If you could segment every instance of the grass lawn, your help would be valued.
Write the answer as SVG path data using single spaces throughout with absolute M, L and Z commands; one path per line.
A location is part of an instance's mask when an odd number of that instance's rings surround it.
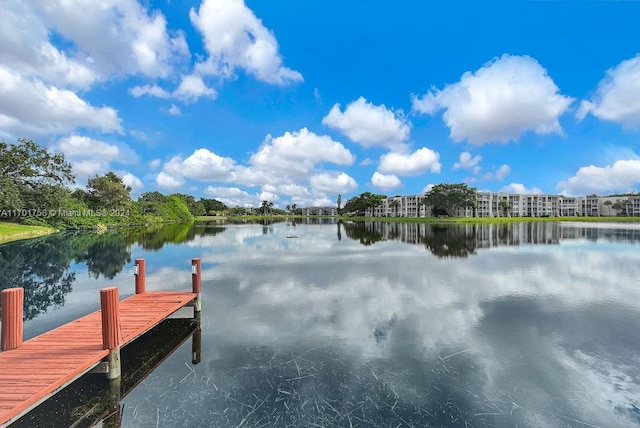
M 6 222 L 0 222 L 0 244 L 40 236 L 51 234 L 57 231 L 56 229 L 47 227 L 33 226 L 29 226 Z

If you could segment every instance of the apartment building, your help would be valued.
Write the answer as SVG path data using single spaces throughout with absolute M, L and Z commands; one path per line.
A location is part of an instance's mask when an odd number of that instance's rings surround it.
M 640 195 L 636 195 L 621 197 L 599 197 L 595 196 L 575 197 L 569 197 L 560 195 L 477 192 L 477 202 L 476 207 L 459 208 L 453 215 L 457 217 L 557 217 L 590 216 L 640 216 Z M 432 215 L 431 208 L 421 203 L 425 195 L 389 196 L 378 206 L 366 210 L 365 215 L 375 217 L 428 217 Z

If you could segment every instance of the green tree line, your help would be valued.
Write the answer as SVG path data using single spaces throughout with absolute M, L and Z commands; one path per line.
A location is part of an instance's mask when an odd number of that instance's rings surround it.
M 29 139 L 18 139 L 16 144 L 0 141 L 0 221 L 10 221 L 33 225 L 46 225 L 62 228 L 77 228 L 90 227 L 100 224 L 108 225 L 143 224 L 166 222 L 190 221 L 196 217 L 227 209 L 226 205 L 214 199 L 203 198 L 196 200 L 193 196 L 180 193 L 165 195 L 157 191 L 143 193 L 136 201 L 131 198 L 131 187 L 127 186 L 119 176 L 112 172 L 90 178 L 85 188 L 73 188 L 75 178 L 70 163 L 66 161 L 62 153 L 53 153 Z

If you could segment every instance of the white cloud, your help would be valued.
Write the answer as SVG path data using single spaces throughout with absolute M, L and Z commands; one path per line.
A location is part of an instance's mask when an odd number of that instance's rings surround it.
M 129 92 L 133 96 L 137 98 L 144 95 L 148 95 L 159 98 L 169 98 L 170 94 L 165 90 L 157 85 L 144 85 L 142 86 L 137 86 L 130 88 Z
M 116 144 L 111 144 L 84 136 L 72 135 L 58 140 L 55 148 L 64 154 L 67 161 L 72 165 L 73 171 L 76 177 L 76 182 L 82 184 L 86 183 L 89 178 L 97 174 L 102 174 L 114 169 L 112 163 L 129 164 L 135 164 L 139 161 L 137 155 L 131 148 L 125 144 L 120 143 Z
M 252 155 L 249 162 L 253 168 L 267 176 L 285 176 L 297 179 L 307 178 L 316 168 L 318 163 L 330 163 L 338 165 L 351 165 L 354 160 L 354 155 L 340 143 L 335 141 L 328 136 L 316 134 L 303 127 L 300 131 L 288 132 L 279 137 L 267 136 L 257 152 Z M 236 179 L 244 179 L 237 174 Z
M 28 76 L 37 76 L 41 80 L 57 86 L 70 86 L 85 89 L 91 86 L 99 77 L 86 55 L 77 55 L 71 58 L 64 52 L 53 46 L 49 39 L 49 21 L 39 13 L 37 2 L 3 1 L 0 5 L 0 40 L 2 40 L 2 49 L 0 49 L 0 63 L 8 67 L 18 74 Z
M 540 194 L 542 193 L 541 189 L 534 187 L 530 189 L 526 188 L 523 184 L 519 183 L 512 183 L 502 188 L 500 192 L 508 193 L 525 194 Z
M 373 160 L 369 158 L 364 158 L 359 164 L 359 166 L 366 166 L 374 164 L 374 162 Z
M 217 92 L 212 88 L 207 87 L 201 77 L 196 75 L 187 75 L 182 77 L 181 83 L 172 94 L 175 97 L 181 99 L 186 102 L 191 102 L 195 101 L 200 97 L 216 98 Z
M 600 167 L 592 165 L 581 167 L 574 176 L 558 183 L 556 187 L 565 194 L 572 195 L 583 195 L 592 194 L 605 195 L 615 193 L 622 193 L 634 191 L 638 191 L 640 184 L 640 160 L 635 159 L 631 160 L 619 160 L 610 165 Z
M 235 161 L 227 157 L 222 157 L 204 147 L 196 150 L 190 156 L 183 160 L 181 157 L 177 156 L 173 158 L 164 166 L 163 170 L 171 175 L 191 178 L 204 181 L 228 181 L 231 173 L 235 165 Z
M 439 154 L 433 150 L 423 147 L 410 154 L 404 154 L 393 152 L 388 153 L 382 156 L 380 160 L 379 171 L 386 174 L 394 174 L 402 176 L 418 175 L 423 174 L 428 171 L 432 173 L 439 173 L 441 168 L 439 160 Z
M 230 207 L 237 207 L 235 206 L 246 207 L 257 206 L 258 199 L 256 195 L 251 195 L 245 191 L 235 187 L 220 187 L 208 186 L 205 190 L 206 195 L 219 201 Z
M 81 99 L 72 91 L 48 85 L 35 78 L 28 79 L 0 65 L 0 126 L 1 132 L 8 134 L 31 134 L 39 135 L 67 133 L 77 128 L 89 128 L 104 132 L 122 132 L 121 121 L 116 110 L 108 107 L 97 108 L 90 105 L 85 101 Z
M 301 74 L 282 65 L 282 58 L 278 50 L 278 43 L 273 33 L 263 25 L 260 19 L 246 6 L 242 0 L 203 0 L 197 12 L 192 8 L 190 12 L 190 17 L 193 24 L 203 35 L 208 58 L 197 66 L 197 71 L 203 75 L 213 75 L 225 77 L 232 76 L 236 68 L 240 68 L 253 75 L 259 80 L 272 84 L 283 85 L 304 80 Z
M 335 104 L 326 117 L 322 119 L 322 124 L 339 131 L 353 141 L 365 147 L 380 146 L 398 150 L 408 139 L 410 134 L 410 124 L 405 118 L 401 111 L 388 110 L 384 105 L 376 106 L 368 102 L 363 96 L 354 101 L 348 104 L 344 112 L 341 111 L 340 104 Z
M 352 177 L 343 172 L 344 173 L 319 173 L 311 177 L 309 181 L 314 191 L 323 193 L 338 194 L 351 192 L 357 189 L 357 183 Z
M 496 180 L 500 181 L 504 179 L 510 172 L 510 168 L 508 165 L 504 164 L 498 168 L 498 170 L 486 173 L 483 177 L 483 180 Z
M 178 107 L 173 104 L 172 104 L 169 110 L 169 114 L 173 116 L 179 116 L 181 115 L 181 111 Z
M 119 174 L 122 178 L 124 184 L 131 187 L 131 194 L 139 194 L 144 187 L 144 185 L 141 180 L 130 172 L 123 172 Z
M 589 113 L 601 119 L 620 123 L 627 127 L 635 127 L 640 126 L 640 54 L 633 58 L 622 62 L 612 69 L 608 70 L 604 79 L 599 82 L 596 94 L 591 101 L 582 101 L 576 116 L 581 120 Z
M 115 159 L 119 156 L 120 152 L 117 146 L 87 137 L 74 135 L 60 140 L 57 147 L 66 157 L 72 159 L 89 157 L 98 160 L 107 161 L 107 162 Z
M 384 191 L 390 191 L 395 189 L 401 186 L 401 182 L 396 175 L 388 175 L 382 174 L 376 170 L 373 175 L 371 179 L 372 185 Z
M 149 161 L 148 164 L 149 169 L 154 170 L 158 169 L 159 168 L 161 164 L 161 160 L 158 158 L 156 158 Z
M 188 55 L 188 49 L 183 33 L 169 34 L 165 17 L 158 10 L 150 11 L 134 0 L 107 0 L 99 2 L 77 0 L 55 1 L 30 2 L 34 5 L 34 12 L 42 16 L 47 26 L 54 29 L 68 40 L 74 43 L 74 49 L 85 54 L 92 67 L 104 78 L 113 75 L 140 74 L 151 77 L 167 77 L 172 71 L 173 65 Z
M 443 90 L 434 89 L 420 98 L 414 96 L 412 102 L 414 112 L 433 114 L 440 109 L 445 109 L 443 120 L 450 129 L 450 136 L 456 143 L 466 139 L 469 143 L 478 145 L 490 142 L 506 142 L 518 139 L 523 132 L 532 131 L 538 134 L 563 133 L 558 119 L 568 108 L 574 99 L 558 94 L 558 88 L 542 66 L 534 59 L 528 56 L 510 56 L 505 54 L 500 58 L 494 59 L 475 72 L 465 72 L 458 83 L 447 85 Z
M 175 177 L 164 172 L 160 172 L 156 178 L 156 182 L 159 187 L 167 190 L 174 191 L 178 189 L 184 185 L 184 180 L 179 177 Z
M 459 156 L 459 162 L 456 162 L 453 167 L 453 170 L 464 169 L 474 169 L 479 166 L 479 162 L 483 159 L 479 154 L 474 157 L 472 157 L 471 153 L 464 151 Z

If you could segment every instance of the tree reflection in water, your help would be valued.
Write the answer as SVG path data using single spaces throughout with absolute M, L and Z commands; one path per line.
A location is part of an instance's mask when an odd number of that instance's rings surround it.
M 147 250 L 158 250 L 168 243 L 180 243 L 192 240 L 197 236 L 214 235 L 223 231 L 223 227 L 211 227 L 189 223 L 169 225 L 148 230 L 114 231 L 103 233 L 79 232 L 66 232 L 44 237 L 0 245 L 0 290 L 13 287 L 24 287 L 24 320 L 30 320 L 45 312 L 51 307 L 62 307 L 65 302 L 65 295 L 71 291 L 77 275 L 71 269 L 71 263 L 86 264 L 89 275 L 96 279 L 101 277 L 112 279 L 122 271 L 127 263 L 131 263 L 131 247 L 137 243 Z

